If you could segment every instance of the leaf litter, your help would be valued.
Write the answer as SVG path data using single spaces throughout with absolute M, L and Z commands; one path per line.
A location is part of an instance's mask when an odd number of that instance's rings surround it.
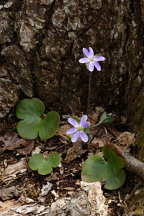
M 119 197 L 117 191 L 110 192 L 110 193 L 102 189 L 103 187 L 100 182 L 87 191 L 81 186 L 80 177 L 80 172 L 83 161 L 87 159 L 88 154 L 94 153 L 98 153 L 103 146 L 107 143 L 112 143 L 119 146 L 119 147 L 124 146 L 124 151 L 129 150 L 134 145 L 135 139 L 135 135 L 128 132 L 122 132 L 117 130 L 111 125 L 100 125 L 93 130 L 93 135 L 89 144 L 82 144 L 80 141 L 74 144 L 70 143 L 65 134 L 66 130 L 69 129 L 69 125 L 64 121 L 57 135 L 45 142 L 38 139 L 34 141 L 19 138 L 16 132 L 9 130 L 0 134 L 0 145 L 1 159 L 0 166 L 2 171 L 0 177 L 0 185 L 1 199 L 0 207 L 2 211 L 2 216 L 9 215 L 19 216 L 23 214 L 36 215 L 38 216 L 47 215 L 53 216 L 58 215 L 71 215 L 75 216 L 86 215 L 96 215 L 96 209 L 100 210 L 96 204 L 104 206 L 105 212 L 99 212 L 99 216 L 108 215 L 123 215 L 125 203 L 119 204 Z M 54 172 L 46 176 L 41 176 L 29 169 L 27 165 L 27 156 L 30 156 L 36 147 L 41 152 L 53 152 L 53 150 L 61 153 L 63 159 L 61 167 L 54 170 Z M 89 115 L 90 122 L 95 124 L 99 121 L 101 113 L 105 111 L 99 107 Z M 18 198 L 17 207 L 15 203 L 16 196 Z M 4 210 L 1 206 L 9 205 Z M 3 194 L 6 189 L 6 198 Z M 19 192 L 14 194 L 14 189 Z M 46 193 L 42 192 L 45 187 Z M 124 196 L 126 195 L 127 191 L 125 191 Z
M 31 153 L 34 147 L 34 141 L 32 140 L 28 140 L 20 138 L 19 137 L 17 133 L 12 131 L 7 131 L 3 133 L 4 134 L 0 136 L 0 153 L 2 153 L 7 150 L 15 150 L 19 153 L 23 155 L 27 155 Z

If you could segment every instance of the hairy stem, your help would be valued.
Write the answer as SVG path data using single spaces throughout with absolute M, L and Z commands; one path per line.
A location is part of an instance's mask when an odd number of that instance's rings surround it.
M 90 101 L 91 97 L 91 92 L 92 78 L 92 72 L 89 72 L 89 78 L 88 89 L 88 93 L 87 106 L 87 113 L 91 112 L 90 111 L 90 105 L 91 99 Z

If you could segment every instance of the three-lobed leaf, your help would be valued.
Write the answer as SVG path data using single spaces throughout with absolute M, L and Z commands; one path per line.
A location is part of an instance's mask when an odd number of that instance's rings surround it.
M 39 174 L 44 175 L 50 174 L 53 170 L 53 168 L 59 167 L 57 166 L 59 165 L 61 161 L 61 157 L 59 153 L 55 152 L 54 153 L 50 153 L 46 159 L 41 153 L 32 155 L 32 156 L 28 163 L 29 167 L 33 170 L 37 170 Z
M 20 136 L 27 139 L 34 139 L 38 136 L 40 136 L 41 139 L 45 140 L 54 136 L 59 126 L 60 118 L 58 113 L 54 111 L 49 112 L 46 114 L 44 114 L 45 107 L 41 100 L 37 99 L 38 98 L 34 98 L 32 99 L 24 99 L 20 101 L 16 108 L 16 116 L 21 120 L 17 125 L 17 130 Z
M 117 155 L 116 153 L 111 150 L 107 148 L 104 148 L 104 157 L 101 155 L 97 155 L 99 154 L 89 156 L 87 160 L 85 162 L 83 166 L 82 173 L 82 178 L 83 180 L 88 182 L 103 181 L 105 182 L 105 186 L 103 186 L 107 189 L 112 190 L 116 189 L 120 187 L 124 184 L 125 180 L 126 177 L 125 172 L 122 168 L 124 167 L 124 163 L 122 158 Z

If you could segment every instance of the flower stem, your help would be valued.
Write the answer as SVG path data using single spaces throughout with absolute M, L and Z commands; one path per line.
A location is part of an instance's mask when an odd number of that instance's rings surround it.
M 88 89 L 88 93 L 87 106 L 87 113 L 91 112 L 90 111 L 90 105 L 91 99 L 90 101 L 91 97 L 91 91 L 92 77 L 92 72 L 89 72 L 89 78 Z

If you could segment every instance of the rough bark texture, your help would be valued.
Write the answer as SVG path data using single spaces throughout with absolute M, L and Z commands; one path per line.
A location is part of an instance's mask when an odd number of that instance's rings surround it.
M 2 1 L 0 13 L 0 43 L 1 47 L 0 86 L 0 117 L 4 117 L 16 103 L 18 99 L 21 91 L 27 96 L 31 97 L 32 95 L 40 97 L 47 104 L 54 108 L 58 107 L 62 111 L 70 111 L 71 109 L 85 111 L 81 109 L 86 103 L 89 73 L 86 68 L 78 63 L 78 59 L 82 56 L 82 47 L 92 46 L 98 53 L 102 53 L 107 59 L 103 67 L 102 72 L 94 72 L 92 82 L 92 104 L 115 108 L 119 110 L 128 111 L 130 121 L 134 121 L 137 125 L 141 124 L 143 126 L 141 119 L 143 111 L 143 83 L 144 79 L 143 72 L 143 51 L 144 47 L 143 42 L 143 27 L 144 2 L 139 0 L 135 1 L 110 1 L 106 0 L 102 1 L 98 0 L 62 0 L 25 0 L 21 1 L 14 0 Z
M 30 97 L 34 94 L 44 100 L 47 105 L 57 107 L 63 111 L 80 110 L 86 103 L 89 73 L 84 66 L 79 64 L 78 60 L 82 55 L 82 48 L 90 46 L 107 58 L 103 68 L 102 72 L 94 72 L 92 80 L 92 104 L 101 105 L 118 109 L 124 109 L 129 104 L 132 112 L 131 105 L 136 104 L 137 96 L 143 83 L 143 27 L 142 29 L 144 8 L 143 1 L 127 1 L 89 0 L 25 0 L 21 1 L 15 0 L 10 0 L 6 1 L 1 1 L 0 10 L 0 41 L 1 47 L 0 98 L 0 117 L 4 117 L 16 103 L 21 90 L 25 95 Z
M 102 105 L 105 107 L 123 111 L 128 114 L 129 119 L 137 130 L 140 126 L 143 130 L 144 124 L 142 120 L 143 110 L 143 86 L 144 80 L 143 69 L 144 65 L 143 61 L 144 39 L 143 33 L 144 11 L 144 0 L 138 0 L 129 1 L 119 0 L 114 1 L 104 0 L 30 0 L 25 0 L 21 1 L 17 0 L 0 0 L 0 49 L 1 53 L 0 64 L 0 118 L 5 117 L 16 104 L 19 98 L 21 92 L 28 97 L 35 96 L 40 98 L 46 103 L 47 107 L 53 108 L 65 112 L 85 111 L 88 88 L 88 79 L 89 73 L 86 68 L 77 62 L 82 55 L 82 48 L 91 46 L 97 53 L 101 53 L 107 59 L 103 65 L 102 73 L 96 71 L 92 74 L 91 93 L 91 101 L 92 105 Z
M 15 0 L 9 0 L 7 1 L 1 1 L 0 10 L 0 42 L 1 46 L 0 95 L 0 117 L 4 117 L 16 103 L 20 92 L 22 92 L 27 96 L 31 97 L 32 95 L 40 97 L 48 106 L 57 107 L 63 111 L 80 110 L 86 103 L 89 73 L 84 66 L 79 64 L 78 60 L 82 55 L 82 48 L 92 46 L 97 53 L 104 55 L 107 59 L 103 66 L 102 72 L 93 72 L 91 103 L 97 105 L 102 105 L 115 108 L 119 110 L 124 108 L 127 112 L 127 105 L 129 104 L 130 111 L 133 115 L 138 106 L 137 99 L 140 103 L 140 108 L 142 101 L 140 94 L 142 92 L 143 80 L 143 30 L 142 26 L 143 22 L 144 4 L 143 0 L 128 1 L 118 0 L 114 1 L 104 0 L 42 0 L 25 0 L 21 1 Z M 136 122 L 140 118 L 136 116 Z
M 108 0 L 33 0 L 25 0 L 21 1 L 17 0 L 0 0 L 0 49 L 1 53 L 0 64 L 0 118 L 5 117 L 16 104 L 22 91 L 27 97 L 35 96 L 40 98 L 46 103 L 47 107 L 53 108 L 65 112 L 85 111 L 88 88 L 88 79 L 89 73 L 86 68 L 77 62 L 82 55 L 82 48 L 91 46 L 98 53 L 100 53 L 108 59 L 104 63 L 102 72 L 95 71 L 92 75 L 91 91 L 91 105 L 102 105 L 113 110 L 119 110 L 128 113 L 129 120 L 135 125 L 136 129 L 144 127 L 142 119 L 143 112 L 143 86 L 144 80 L 143 69 L 144 65 L 143 61 L 144 39 L 143 33 L 144 13 L 144 0 L 131 0 L 127 1 L 121 0 L 112 1 Z

